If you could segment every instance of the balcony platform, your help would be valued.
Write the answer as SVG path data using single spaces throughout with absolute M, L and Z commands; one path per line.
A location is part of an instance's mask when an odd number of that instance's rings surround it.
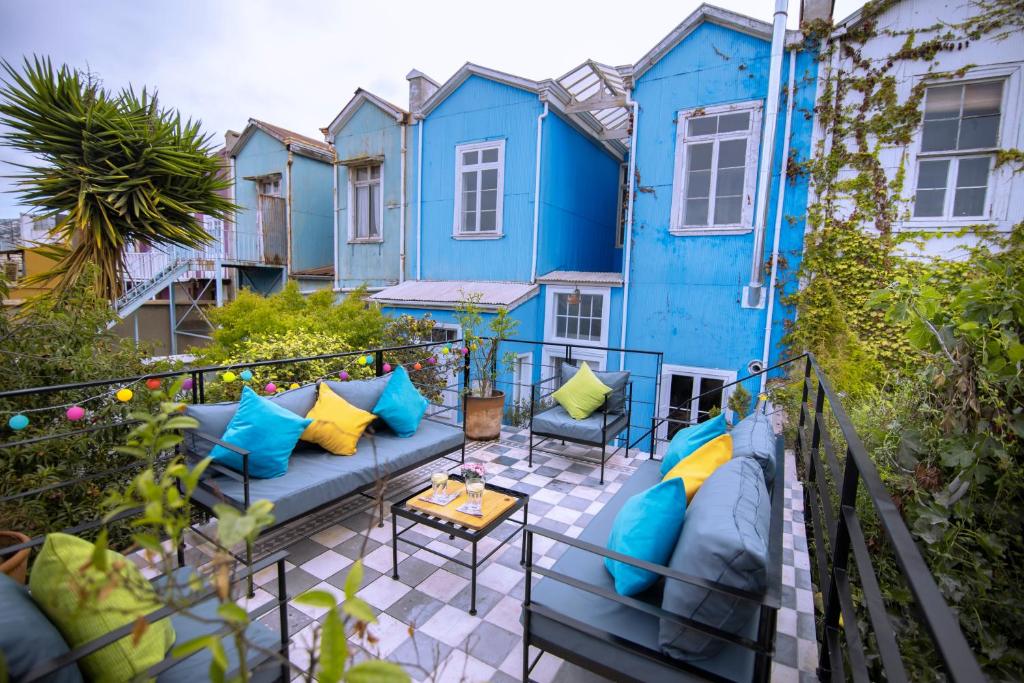
M 287 577 L 289 594 L 296 595 L 313 588 L 331 591 L 341 597 L 344 579 L 353 560 L 363 554 L 366 570 L 361 596 L 372 606 L 380 621 L 369 629 L 375 642 L 362 641 L 363 648 L 405 666 L 415 681 L 479 681 L 508 682 L 520 680 L 522 631 L 519 620 L 525 577 L 520 564 L 520 537 L 499 552 L 479 572 L 476 617 L 468 614 L 470 584 L 468 570 L 427 552 L 399 553 L 399 581 L 392 580 L 391 522 L 377 528 L 371 501 L 358 496 L 259 538 L 257 556 L 284 548 L 290 553 Z M 550 454 L 534 454 L 535 468 L 527 466 L 527 432 L 507 430 L 494 442 L 475 442 L 467 448 L 467 457 L 487 463 L 488 482 L 530 493 L 530 521 L 576 538 L 632 472 L 637 455 L 627 460 L 620 452 L 607 461 L 604 487 L 598 484 L 598 466 Z M 815 638 L 813 596 L 803 514 L 803 494 L 792 452 L 787 452 L 784 520 L 783 605 L 778 614 L 778 630 L 772 680 L 786 683 L 813 680 L 818 654 Z M 580 683 L 606 680 L 546 653 L 535 667 L 530 680 Z M 293 662 L 306 665 L 304 649 L 322 610 L 294 604 L 289 610 Z M 442 459 L 388 483 L 387 498 L 396 501 L 402 493 L 429 480 L 429 473 L 452 465 Z M 460 542 L 423 526 L 406 533 L 421 543 L 469 560 Z M 242 603 L 251 611 L 271 600 L 277 589 L 272 569 L 258 575 L 255 597 Z M 550 568 L 561 552 L 538 538 L 534 546 L 536 564 Z M 202 545 L 188 548 L 186 559 L 191 566 L 204 565 L 209 558 Z M 487 553 L 499 540 L 488 538 L 480 542 L 480 553 Z M 276 609 L 262 619 L 268 626 L 277 629 Z

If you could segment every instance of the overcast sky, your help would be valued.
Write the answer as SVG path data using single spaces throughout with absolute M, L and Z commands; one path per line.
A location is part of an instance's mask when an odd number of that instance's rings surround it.
M 202 121 L 205 129 L 221 138 L 227 128 L 241 131 L 249 117 L 259 118 L 320 139 L 319 128 L 327 125 L 359 86 L 404 107 L 408 106 L 406 74 L 415 67 L 442 83 L 466 60 L 533 79 L 559 76 L 587 58 L 615 65 L 635 62 L 699 5 L 698 0 L 519 0 L 508 4 L 438 0 L 427 2 L 323 0 L 160 0 L 0 0 L 0 58 L 15 64 L 30 54 L 47 55 L 57 62 L 93 71 L 110 88 L 149 86 L 158 89 L 163 104 Z M 716 4 L 764 20 L 771 20 L 772 0 L 718 0 Z M 0 178 L 0 218 L 17 216 L 19 209 L 9 181 Z M 859 0 L 836 0 L 836 16 L 841 19 L 862 4 Z M 789 27 L 796 28 L 800 0 L 791 0 Z M 16 159 L 10 150 L 0 147 L 0 162 Z M 15 172 L 8 164 L 0 163 L 0 176 Z

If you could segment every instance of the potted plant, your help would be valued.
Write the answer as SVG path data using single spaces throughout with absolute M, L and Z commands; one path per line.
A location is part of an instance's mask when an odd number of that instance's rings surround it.
M 504 408 L 505 393 L 496 388 L 499 348 L 501 343 L 515 333 L 519 322 L 510 316 L 508 309 L 500 306 L 487 323 L 488 336 L 481 336 L 478 331 L 484 327 L 480 293 L 465 294 L 458 307 L 456 317 L 462 329 L 466 361 L 470 366 L 470 383 L 465 390 L 464 411 L 464 427 L 467 438 L 478 440 L 490 440 L 499 438 Z M 502 359 L 506 366 L 510 359 Z
M 30 549 L 26 548 L 13 554 L 0 557 L 0 572 L 9 576 L 17 582 L 24 584 L 26 579 Z M 30 540 L 25 534 L 13 531 L 0 531 L 0 548 L 15 546 Z

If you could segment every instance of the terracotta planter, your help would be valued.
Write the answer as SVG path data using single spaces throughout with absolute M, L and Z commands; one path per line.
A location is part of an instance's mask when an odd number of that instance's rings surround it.
M 4 556 L 0 566 L 0 572 L 4 573 L 19 583 L 25 584 L 30 550 L 25 548 L 12 555 Z M 7 547 L 20 544 L 29 541 L 29 537 L 21 533 L 12 531 L 0 531 L 0 547 Z
M 465 433 L 467 438 L 475 440 L 493 440 L 499 438 L 504 407 L 504 391 L 495 391 L 490 397 L 465 396 Z

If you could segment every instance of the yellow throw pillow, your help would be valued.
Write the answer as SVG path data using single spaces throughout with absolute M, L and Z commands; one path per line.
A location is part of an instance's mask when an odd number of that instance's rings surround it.
M 569 414 L 574 420 L 581 420 L 588 417 L 603 404 L 607 395 L 613 390 L 599 380 L 584 361 L 575 375 L 551 395 Z
M 317 402 L 306 416 L 314 421 L 300 435 L 303 440 L 318 444 L 335 455 L 355 455 L 359 438 L 375 418 L 373 414 L 354 406 L 338 395 L 325 383 L 320 383 Z
M 75 649 L 162 607 L 156 592 L 133 562 L 117 552 L 106 550 L 107 572 L 89 565 L 95 548 L 92 543 L 67 534 L 51 533 L 47 537 L 42 549 L 32 566 L 29 585 L 33 599 L 63 634 L 69 647 Z M 79 664 L 85 679 L 105 683 L 132 680 L 163 660 L 176 639 L 170 620 L 165 618 L 150 625 L 137 642 L 129 635 L 85 657 Z M 101 596 L 82 605 L 80 594 L 97 595 Z
M 683 478 L 688 502 L 692 499 L 695 493 L 709 476 L 719 467 L 731 459 L 733 452 L 732 436 L 728 434 L 723 434 L 705 444 L 678 462 L 665 476 L 663 482 L 675 477 Z

